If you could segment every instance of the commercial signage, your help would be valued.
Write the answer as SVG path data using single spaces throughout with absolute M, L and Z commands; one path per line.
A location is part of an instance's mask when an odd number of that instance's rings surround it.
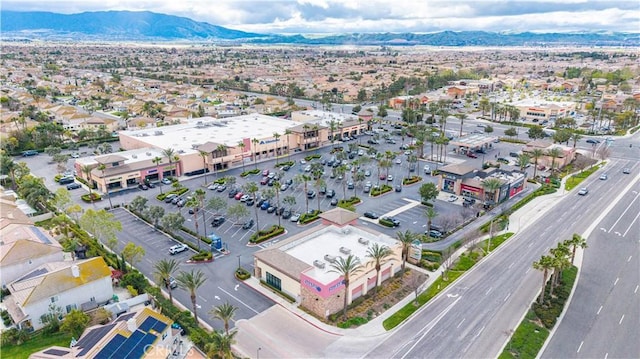
M 461 190 L 465 190 L 470 192 L 479 193 L 481 192 L 481 189 L 474 187 L 462 184 L 461 186 Z
M 152 174 L 157 172 L 157 169 L 151 169 L 147 171 L 148 174 Z
M 323 298 L 327 298 L 336 293 L 344 286 L 344 282 L 342 276 L 326 284 L 320 283 L 308 276 L 301 272 L 300 277 L 300 281 L 301 285 L 311 289 L 317 294 Z
M 269 140 L 262 140 L 258 143 L 262 145 L 272 143 L 279 141 L 275 139 L 271 139 Z

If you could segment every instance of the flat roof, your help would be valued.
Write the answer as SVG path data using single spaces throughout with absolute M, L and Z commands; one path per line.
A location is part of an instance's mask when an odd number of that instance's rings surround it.
M 131 165 L 142 162 L 152 161 L 155 157 L 159 157 L 163 159 L 163 163 L 168 163 L 168 161 L 162 152 L 162 151 L 156 148 L 142 148 L 140 149 L 136 149 L 116 152 L 111 154 L 106 154 L 83 157 L 76 159 L 75 162 L 83 165 L 90 165 L 105 164 L 124 160 L 124 165 Z
M 355 115 L 317 110 L 304 110 L 297 112 L 301 115 L 307 117 L 301 120 L 305 122 L 310 122 L 315 123 L 320 125 L 329 126 L 331 121 L 342 121 L 344 125 L 346 121 L 354 121 L 357 123 L 359 117 Z
M 331 263 L 325 257 L 325 255 L 336 257 L 340 256 L 344 258 L 350 254 L 359 258 L 362 265 L 366 268 L 366 263 L 371 260 L 366 257 L 368 248 L 374 243 L 387 246 L 392 249 L 398 242 L 394 239 L 384 234 L 371 231 L 366 231 L 360 228 L 349 225 L 342 227 L 338 227 L 333 225 L 329 225 L 321 228 L 309 235 L 281 245 L 280 250 L 302 262 L 307 263 L 310 267 L 305 274 L 321 283 L 328 283 L 340 277 L 340 273 L 332 272 Z M 324 270 L 314 265 L 314 261 L 319 261 L 325 264 Z M 349 251 L 349 254 L 344 252 Z
M 498 137 L 484 134 L 473 134 L 473 133 L 458 138 L 452 141 L 450 141 L 450 145 L 458 146 L 475 148 L 494 141 L 498 138 Z
M 247 138 L 268 139 L 273 138 L 274 133 L 284 134 L 285 130 L 300 125 L 300 123 L 290 120 L 258 114 L 249 114 L 240 116 L 218 119 L 211 117 L 206 117 L 187 119 L 185 123 L 154 128 L 121 131 L 120 135 L 134 137 L 152 147 L 164 149 L 172 148 L 181 153 L 196 153 L 195 148 L 208 142 L 223 144 L 229 147 L 235 147 L 240 142 Z
M 558 107 L 568 107 L 575 106 L 575 102 L 568 102 L 550 101 L 541 99 L 537 99 L 525 99 L 513 102 L 513 106 L 534 107 L 542 108 L 555 106 Z

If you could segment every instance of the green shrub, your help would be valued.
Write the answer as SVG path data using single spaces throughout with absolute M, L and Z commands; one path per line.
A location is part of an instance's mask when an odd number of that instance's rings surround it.
M 404 185 L 408 185 L 416 183 L 422 180 L 423 179 L 419 176 L 410 176 L 412 177 L 404 178 L 402 182 L 403 184 Z
M 95 183 L 94 182 L 90 183 L 88 182 L 84 179 L 82 177 L 76 176 L 75 179 L 79 182 L 83 184 L 92 189 L 96 189 L 97 187 Z
M 235 277 L 240 280 L 245 280 L 251 277 L 251 273 L 245 269 L 243 268 L 237 268 L 235 272 Z
M 199 253 L 194 255 L 189 259 L 192 261 L 207 261 L 212 259 L 212 253 L 207 251 L 202 251 Z
M 378 196 L 385 193 L 390 192 L 392 189 L 392 187 L 388 185 L 385 184 L 378 188 L 372 188 L 370 192 L 371 196 Z
M 338 323 L 337 326 L 340 328 L 346 329 L 360 326 L 361 325 L 368 323 L 368 319 L 360 317 L 352 317 L 354 318 L 349 318 L 347 321 Z
M 257 174 L 261 172 L 259 169 L 252 169 L 254 170 L 249 170 L 241 173 L 240 176 L 244 178 L 245 177 L 250 176 L 248 175 L 253 175 Z
M 103 198 L 97 193 L 93 192 L 90 193 L 92 194 L 85 194 L 81 196 L 81 199 L 85 202 L 92 202 L 99 201 Z
M 390 227 L 390 228 L 394 227 L 394 223 L 390 220 L 385 218 L 380 218 L 378 221 L 378 223 L 386 227 Z
M 441 263 L 442 259 L 442 257 L 441 253 L 433 251 L 423 250 L 422 253 L 422 259 L 432 262 L 434 262 Z
M 337 206 L 348 210 L 355 211 L 355 209 L 354 205 L 359 203 L 361 202 L 360 198 L 354 196 L 350 198 L 345 200 L 339 200 Z
M 323 212 L 314 209 L 312 213 L 304 213 L 300 216 L 299 223 L 302 224 L 307 224 L 318 219 L 319 218 L 319 214 Z
M 179 196 L 189 191 L 189 189 L 185 187 L 181 187 L 181 188 L 176 189 L 166 192 L 162 194 L 157 195 L 156 198 L 161 201 L 162 201 L 170 194 L 175 194 Z
M 284 227 L 276 225 L 272 225 L 269 229 L 263 230 L 258 231 L 258 233 L 251 234 L 249 242 L 257 244 L 281 234 L 285 232 Z
M 317 159 L 321 158 L 321 155 L 319 154 L 311 154 L 313 155 L 309 155 L 305 157 L 305 160 L 308 161 L 312 161 L 313 159 Z
M 281 162 L 275 165 L 275 167 L 281 167 L 285 166 L 285 165 L 290 167 L 294 166 L 294 162 L 292 161 L 287 161 L 285 162 Z

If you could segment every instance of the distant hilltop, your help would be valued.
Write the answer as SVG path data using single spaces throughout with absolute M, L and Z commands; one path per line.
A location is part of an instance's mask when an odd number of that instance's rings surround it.
M 11 40 L 118 41 L 181 41 L 227 43 L 322 45 L 351 45 L 406 46 L 420 45 L 441 46 L 599 46 L 634 47 L 640 46 L 640 33 L 518 33 L 508 34 L 478 31 L 446 31 L 435 33 L 357 33 L 307 37 L 303 35 L 286 35 L 250 33 L 195 21 L 188 18 L 145 11 L 116 11 L 88 12 L 67 15 L 49 12 L 30 12 L 0 11 L 0 28 L 3 40 Z

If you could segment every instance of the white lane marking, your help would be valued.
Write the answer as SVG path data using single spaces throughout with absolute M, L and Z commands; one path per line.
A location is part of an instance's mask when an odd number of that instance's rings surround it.
M 619 281 L 619 277 L 617 278 L 616 279 L 613 285 L 615 286 L 618 282 Z
M 579 353 L 584 342 L 585 341 L 582 341 L 579 346 L 577 350 L 577 353 Z
M 222 288 L 220 287 L 217 288 L 219 289 L 239 302 L 252 311 L 257 314 L 259 314 L 260 313 L 233 295 Z
M 203 297 L 199 295 L 198 297 L 205 302 L 207 302 L 207 300 Z
M 634 294 L 636 294 L 637 293 L 640 286 L 636 286 L 635 291 L 634 289 Z
M 619 324 L 621 324 L 624 318 L 624 316 L 623 314 L 619 321 Z
M 509 266 L 508 268 L 510 268 L 508 269 L 512 268 L 515 263 L 516 262 L 512 262 Z
M 630 262 L 632 258 L 632 256 L 629 256 L 627 262 Z
M 455 301 L 450 304 L 445 310 L 438 314 L 436 318 L 425 327 L 425 331 L 420 337 L 406 352 L 400 359 L 405 359 L 411 352 L 430 331 L 430 330 L 434 328 L 439 321 L 453 308 L 462 297 L 458 297 Z
M 506 297 L 505 297 L 503 301 L 506 302 L 509 297 L 510 297 L 511 293 L 508 293 Z
M 627 230 L 623 233 L 623 237 L 626 236 L 626 235 L 634 224 L 638 219 L 640 216 L 640 212 L 639 212 L 631 223 L 628 227 Z
M 457 328 L 461 328 L 460 327 L 466 319 L 467 318 L 463 318 L 461 322 L 457 325 Z
M 533 244 L 533 242 L 530 242 L 528 246 L 526 247 L 530 248 Z
M 597 312 L 597 314 L 598 316 L 603 308 L 603 305 L 602 307 L 601 305 Z
M 489 287 L 489 288 L 485 293 L 485 295 L 487 295 L 491 292 L 492 288 L 493 287 Z
M 636 195 L 632 202 L 629 204 L 625 210 L 614 223 L 610 228 L 608 231 L 608 232 L 612 232 L 611 231 L 615 226 L 623 217 L 637 199 L 640 194 L 639 194 L 637 195 Z

